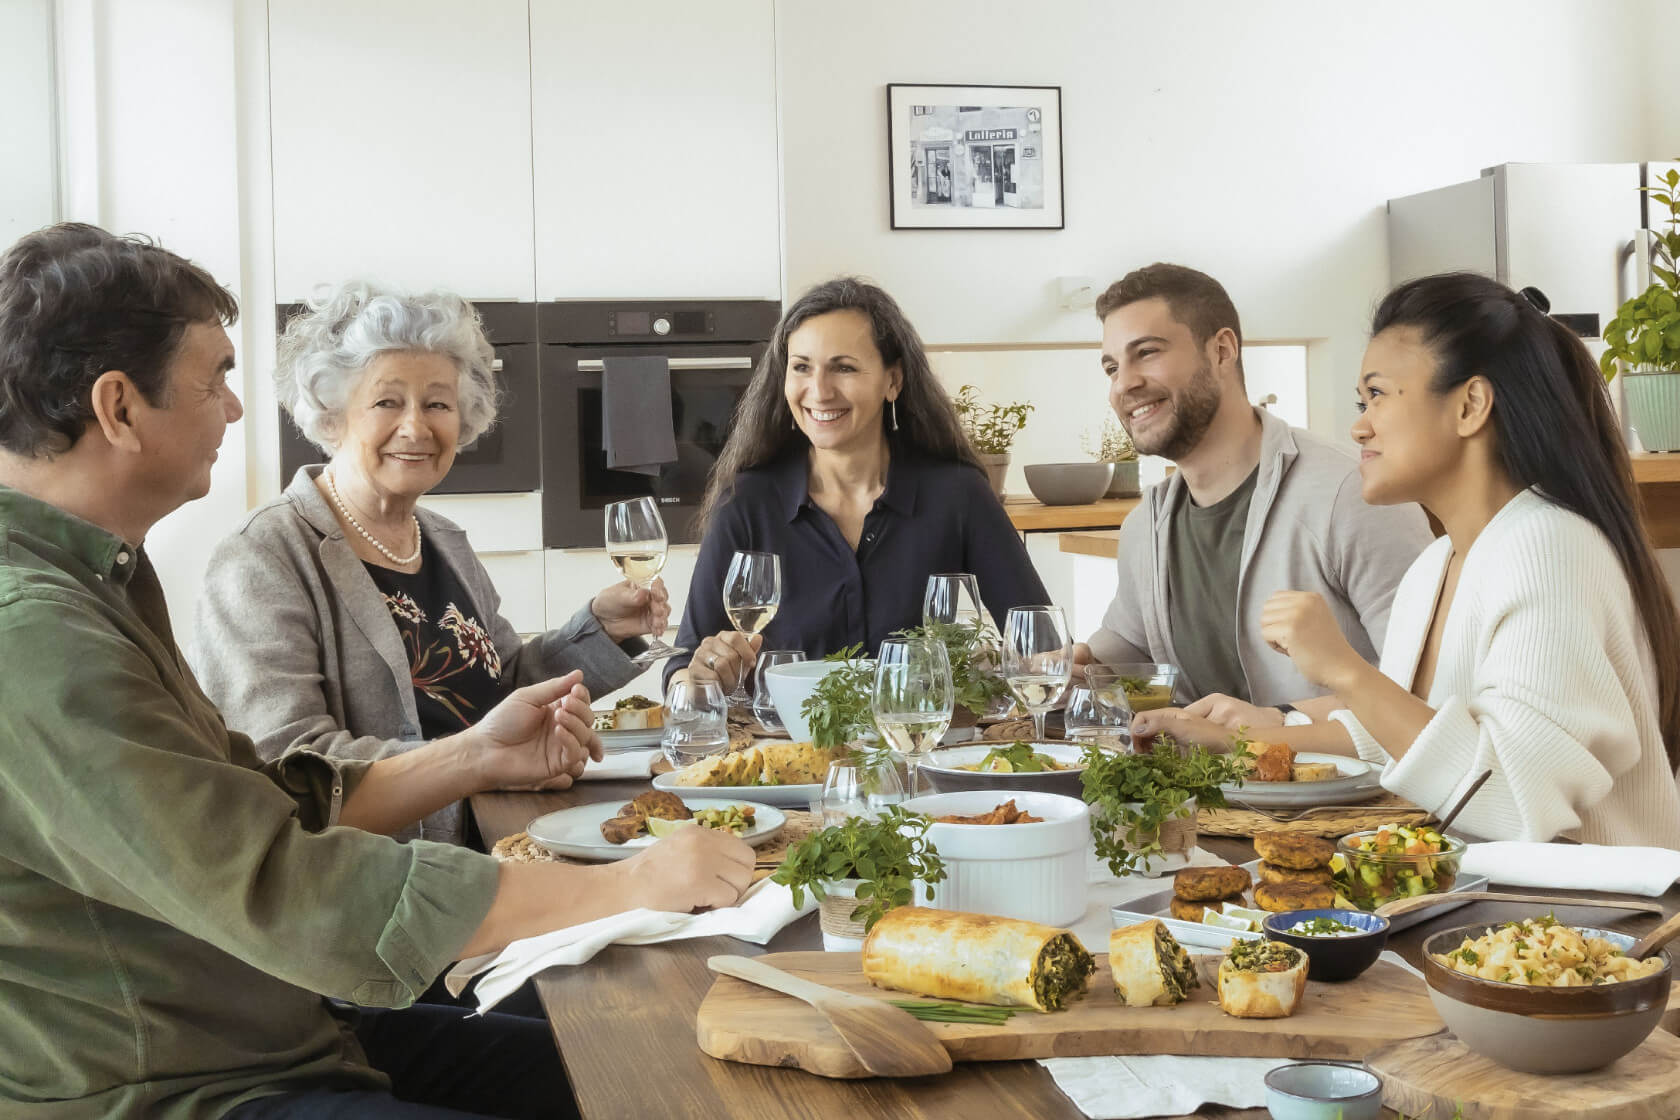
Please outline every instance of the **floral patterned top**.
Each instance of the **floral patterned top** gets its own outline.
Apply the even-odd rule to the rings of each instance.
[[[428,740],[454,733],[472,725],[512,690],[502,679],[500,655],[460,581],[436,553],[429,539],[424,539],[420,571],[408,574],[369,563],[364,565],[383,596],[407,653],[422,736]]]

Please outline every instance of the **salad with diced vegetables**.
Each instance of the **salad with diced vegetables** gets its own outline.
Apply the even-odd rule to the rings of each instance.
[[[956,769],[988,773],[1021,773],[1055,771],[1070,769],[1047,754],[1035,751],[1025,741],[1017,741],[1010,746],[993,748],[980,763],[956,767]]]
[[[1448,891],[1455,883],[1465,844],[1426,826],[1391,825],[1341,838],[1330,865],[1340,904],[1368,911],[1392,900]]]

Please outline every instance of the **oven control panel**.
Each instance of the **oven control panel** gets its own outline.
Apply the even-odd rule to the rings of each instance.
[[[609,313],[607,327],[608,335],[615,339],[662,338],[694,339],[707,337],[715,333],[715,322],[712,312],[696,310],[662,312],[645,310],[620,310]]]

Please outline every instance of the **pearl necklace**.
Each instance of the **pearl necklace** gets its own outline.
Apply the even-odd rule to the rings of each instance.
[[[422,544],[420,528],[417,517],[410,515],[413,526],[415,543],[414,550],[408,557],[399,557],[377,539],[359,523],[340,496],[332,473],[329,469],[325,474],[328,489],[338,510],[356,531],[378,551],[393,563],[405,567],[414,563],[421,558]]]

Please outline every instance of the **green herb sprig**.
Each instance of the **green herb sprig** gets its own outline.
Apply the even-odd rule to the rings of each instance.
[[[994,635],[978,625],[934,622],[928,625],[896,631],[895,636],[912,639],[937,640],[944,644],[951,669],[955,701],[978,717],[985,715],[995,699],[1009,695],[1009,685],[998,670],[1002,657]]]
[[[809,723],[813,744],[824,749],[839,747],[860,737],[877,735],[871,704],[874,670],[868,665],[855,665],[849,663],[862,657],[863,645],[857,644],[829,654],[824,660],[837,666],[826,674],[802,704],[801,711]]]
[[[890,1000],[893,1005],[907,1011],[915,1018],[923,1021],[993,1025],[1001,1025],[1015,1014],[1014,1010],[1006,1007],[978,1006],[956,1003],[932,1001]]]
[[[810,835],[794,846],[771,879],[790,887],[795,907],[802,905],[806,889],[821,902],[826,896],[824,884],[846,879],[861,879],[856,894],[858,905],[849,917],[869,930],[888,910],[913,903],[915,881],[922,881],[928,902],[933,898],[932,885],[947,878],[944,865],[926,833],[933,820],[925,815],[906,811],[899,805],[886,806],[879,817],[858,816]]]
[[[1201,807],[1218,808],[1226,805],[1221,785],[1240,785],[1246,775],[1246,740],[1236,739],[1230,754],[1216,754],[1196,745],[1184,752],[1170,736],[1156,736],[1152,751],[1136,754],[1112,753],[1088,744],[1083,753],[1082,795],[1090,806],[1095,850],[1116,876],[1129,874],[1163,851],[1159,832],[1168,821],[1189,815],[1188,800],[1195,799]]]

